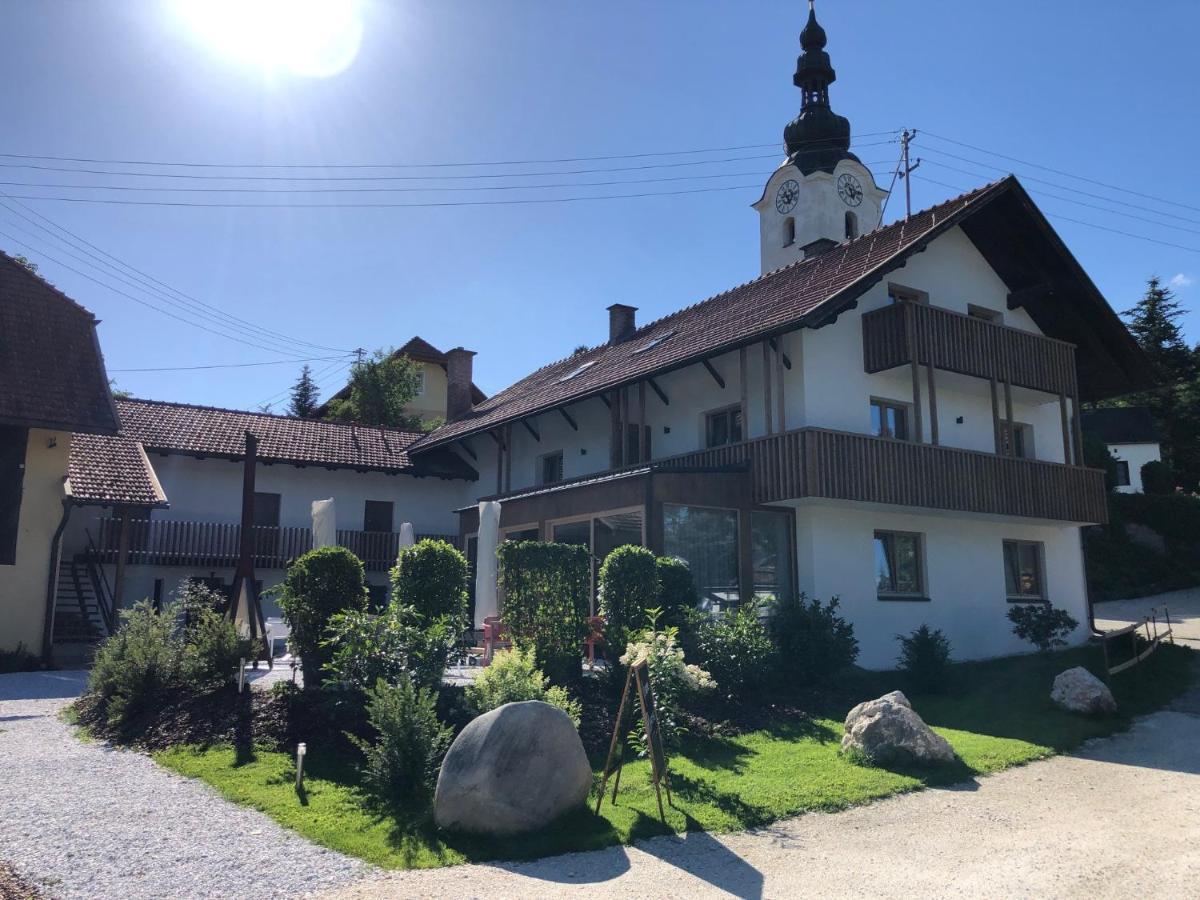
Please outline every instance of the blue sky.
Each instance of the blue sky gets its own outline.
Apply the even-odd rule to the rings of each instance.
[[[173,1],[7,2],[0,39],[0,153],[100,159],[255,164],[384,164],[577,158],[774,144],[800,104],[791,79],[807,5],[800,2],[629,2],[362,0],[359,52],[342,73],[320,79],[234,59],[191,29]],[[401,344],[415,333],[444,348],[460,344],[477,351],[475,380],[490,393],[582,344],[605,339],[607,304],[630,303],[644,322],[758,275],[757,223],[751,204],[776,160],[770,147],[612,162],[365,171],[371,175],[502,174],[507,178],[385,182],[391,186],[460,188],[454,191],[305,195],[128,192],[12,185],[274,186],[280,183],[99,176],[12,167],[20,163],[84,169],[90,165],[0,157],[6,194],[206,202],[410,203],[570,197],[724,187],[730,190],[590,202],[406,208],[242,208],[118,205],[22,199],[25,215],[55,231],[32,211],[175,290],[233,316],[333,351]],[[850,118],[856,135],[913,127],[922,131],[912,152],[925,159],[913,184],[915,207],[924,207],[1012,170],[1017,172],[1116,309],[1132,305],[1152,272],[1176,281],[1179,298],[1191,310],[1200,287],[1200,191],[1193,173],[1200,126],[1194,115],[1200,6],[1171,0],[1139,5],[1093,0],[1082,18],[1076,3],[830,2],[817,3],[839,78],[831,90],[834,109]],[[0,209],[0,248],[37,260],[43,274],[102,318],[101,343],[119,385],[139,396],[250,408],[287,388],[300,364],[139,374],[122,369],[262,361],[332,352],[288,343],[287,354],[239,343],[161,314],[84,277],[84,272],[150,304],[192,315],[117,279],[92,256],[63,246],[11,209]],[[885,136],[861,138],[859,156],[885,178],[899,151]],[[124,171],[277,175],[279,170],[185,169],[91,165]],[[591,181],[642,183],[540,190],[483,190],[487,187]],[[340,386],[339,360],[315,362],[328,393]],[[1063,216],[1177,245],[1172,247],[1069,222]],[[587,168],[630,170],[514,179],[512,173],[565,173]],[[634,166],[732,159],[736,161],[635,170]],[[1188,313],[1188,338],[1200,341],[1200,316]],[[287,170],[283,174],[356,174],[348,170]],[[1026,161],[1006,160],[946,139]],[[903,210],[897,194],[888,218]]]

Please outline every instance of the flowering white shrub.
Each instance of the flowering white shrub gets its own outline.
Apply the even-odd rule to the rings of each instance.
[[[672,626],[659,631],[656,626],[657,618],[652,612],[651,627],[635,636],[620,659],[623,666],[631,667],[646,660],[663,738],[669,747],[677,745],[681,731],[678,719],[680,703],[687,694],[710,690],[716,687],[716,683],[708,672],[693,664],[686,663],[683,650],[677,645],[677,629]],[[639,724],[638,737],[639,751],[644,755],[646,747],[644,724]]]

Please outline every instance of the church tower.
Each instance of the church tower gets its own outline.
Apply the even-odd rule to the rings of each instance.
[[[837,78],[825,48],[828,38],[816,18],[813,0],[809,0],[809,18],[800,36],[802,50],[793,80],[802,93],[800,115],[783,129],[787,158],[769,179],[762,197],[754,206],[760,217],[761,265],[764,274],[872,230],[879,226],[887,191],[878,187],[870,171],[849,149],[851,141],[849,120],[831,111],[828,86]]]

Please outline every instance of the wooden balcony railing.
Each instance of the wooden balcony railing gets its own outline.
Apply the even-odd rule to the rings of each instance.
[[[755,502],[763,503],[800,498],[828,498],[915,507],[1085,523],[1107,522],[1106,490],[1101,470],[932,445],[890,440],[867,435],[812,428],[804,428],[729,446],[700,451],[670,459],[671,464],[709,466],[750,463]]]
[[[161,520],[130,520],[128,564],[171,566],[194,568],[232,568],[237,564],[240,548],[240,524],[193,521]],[[312,529],[300,527],[255,527],[254,532],[254,564],[257,570],[284,569],[298,556],[312,549]],[[399,550],[399,533],[338,530],[337,543],[349,549],[359,557],[368,571],[385,571],[394,566]],[[103,563],[116,563],[118,554],[120,523],[118,519],[101,519],[96,551]],[[458,535],[418,534],[417,539],[438,538],[458,545]]]
[[[911,303],[897,303],[865,314],[862,318],[865,372],[872,373],[911,363],[915,352],[919,364],[954,372],[1068,397],[1077,396],[1077,380],[1074,348],[1072,344],[933,306]]]

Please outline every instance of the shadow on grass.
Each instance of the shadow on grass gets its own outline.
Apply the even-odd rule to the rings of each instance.
[[[690,803],[708,805],[718,809],[737,821],[741,827],[754,827],[765,824],[779,817],[770,810],[748,803],[735,793],[719,790],[707,782],[674,773],[671,776],[672,793],[676,796]],[[696,821],[688,816],[689,830]],[[694,827],[701,828],[697,822]]]
[[[590,806],[573,810],[541,830],[521,835],[498,838],[436,832],[431,821],[421,830],[432,839],[441,842],[473,862],[484,862],[500,860],[528,860],[571,852],[594,850],[621,844],[621,837],[609,821],[595,814]],[[634,824],[631,835],[643,836],[672,833],[669,827],[638,812],[638,819]],[[621,872],[613,870],[601,880],[615,877]]]

